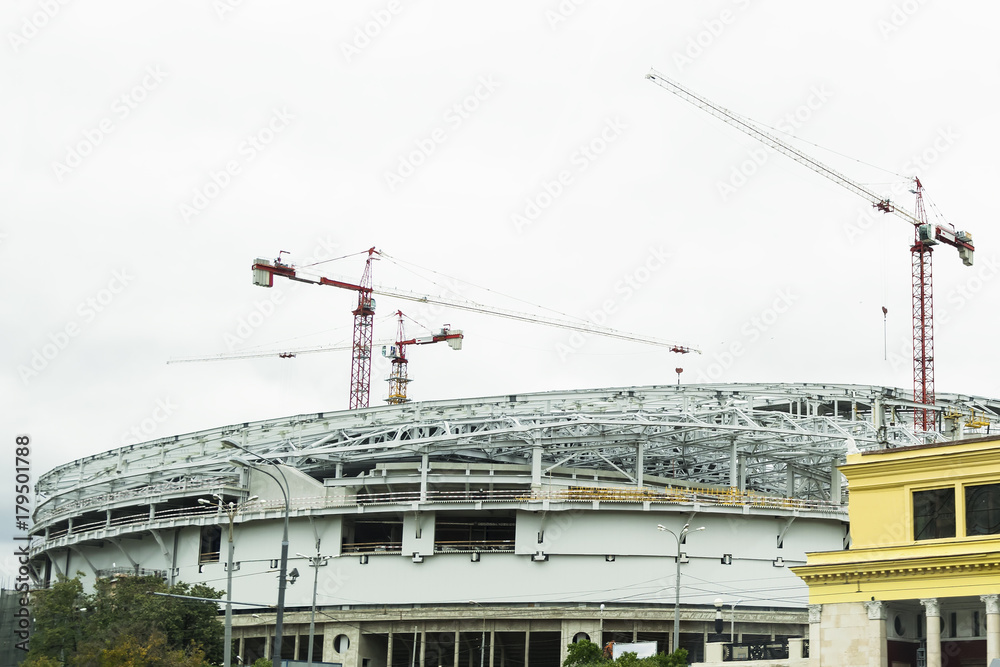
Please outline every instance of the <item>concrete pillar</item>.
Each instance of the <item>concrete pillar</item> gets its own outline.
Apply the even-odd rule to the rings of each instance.
[[[386,667],[392,667],[393,641],[393,634],[391,630],[388,634],[387,643],[387,658]]]
[[[821,645],[821,633],[822,605],[818,604],[808,604],[809,632],[809,653],[811,662],[816,665],[822,665],[822,661],[820,649]]]
[[[533,489],[540,489],[542,476],[542,459],[543,451],[542,447],[535,445],[532,449],[532,485]]]
[[[804,639],[796,637],[788,639],[788,657],[790,661],[802,659],[803,655],[803,645]]]
[[[423,453],[421,457],[421,466],[420,470],[421,474],[420,501],[427,502],[429,462],[429,456],[427,453]]]
[[[870,601],[863,603],[866,609],[869,622],[867,637],[869,649],[869,665],[877,665],[881,667],[887,667],[888,663],[887,646],[887,609],[884,601]]]
[[[423,630],[421,630],[420,635],[420,652],[419,663],[420,667],[425,667],[426,638],[426,632]]]
[[[712,642],[706,644],[705,651],[705,663],[723,663],[723,648],[725,644],[720,642]]]
[[[735,438],[731,438],[730,447],[730,482],[729,484],[731,488],[736,488],[740,486],[739,473],[739,466],[738,451]]]
[[[460,632],[456,629],[454,636],[454,658],[453,665],[459,665],[460,657]]]
[[[926,660],[926,667],[941,667],[941,639],[940,612],[939,601],[936,599],[920,599],[920,604],[924,606],[927,621]]]
[[[841,474],[837,466],[837,462],[831,462],[831,488],[830,501],[839,505],[842,501],[842,483]]]
[[[489,667],[495,667],[494,663],[494,659],[495,635],[495,628],[491,628],[489,636],[490,637],[489,642]]]
[[[986,658],[987,664],[996,659],[1000,658],[1000,595],[994,594],[988,595],[981,595],[980,598],[986,605],[986,623],[987,645]]]

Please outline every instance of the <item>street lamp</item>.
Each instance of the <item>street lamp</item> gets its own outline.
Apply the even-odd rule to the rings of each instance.
[[[657,524],[657,529],[662,532],[666,532],[670,534],[675,538],[676,544],[676,564],[675,587],[674,621],[673,628],[673,644],[672,651],[677,651],[679,647],[679,608],[680,586],[680,546],[683,539],[689,532],[695,532],[705,530],[704,526],[691,530],[688,523],[685,524],[678,535],[661,524]]]
[[[256,470],[271,477],[281,489],[285,503],[283,533],[280,560],[278,597],[276,610],[275,633],[275,639],[272,656],[272,664],[276,666],[281,664],[281,654],[283,623],[284,605],[287,571],[288,549],[289,544],[288,535],[290,506],[289,499],[290,488],[284,474],[278,465],[230,441],[225,441],[225,444],[231,445],[258,457],[266,464],[273,466],[281,476],[281,482],[271,473],[263,467],[240,457],[229,457],[229,463]]]
[[[235,516],[249,503],[257,499],[257,496],[252,496],[239,504],[231,502],[225,504],[221,495],[213,494],[215,502],[199,498],[198,503],[205,505],[216,505],[219,509],[227,514],[229,523],[228,540],[227,585],[227,593],[225,615],[224,654],[224,667],[231,667],[232,621],[232,573],[234,565],[233,557],[234,551],[233,529]]]
[[[480,604],[474,600],[470,600],[469,603],[480,607],[483,611],[483,619],[481,641],[481,651],[479,667],[484,667],[485,633],[485,627],[486,615],[485,608]]]
[[[310,561],[310,566],[314,568],[314,584],[313,589],[311,614],[309,631],[308,654],[308,667],[312,667],[313,663],[313,650],[315,627],[315,619],[318,577],[318,570],[320,566],[326,565],[331,556],[323,555],[319,552],[320,543],[318,539],[316,546],[317,552],[315,556],[309,556],[299,553],[295,554]]]

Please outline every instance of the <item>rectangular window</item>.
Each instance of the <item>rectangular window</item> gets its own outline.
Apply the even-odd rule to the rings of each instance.
[[[986,485],[965,486],[966,524],[966,535],[985,535],[1000,534],[1000,484],[984,484]]]
[[[919,540],[955,537],[956,533],[955,502],[955,496],[954,487],[921,491],[915,491],[913,495],[914,539]]]

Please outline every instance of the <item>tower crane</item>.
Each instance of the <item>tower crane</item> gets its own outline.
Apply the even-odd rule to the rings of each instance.
[[[933,325],[932,256],[933,246],[939,243],[954,246],[966,267],[973,264],[974,247],[970,233],[955,230],[950,224],[937,224],[928,222],[923,200],[923,187],[919,178],[914,178],[916,202],[914,214],[897,207],[894,203],[799,150],[766,130],[753,121],[737,114],[705,98],[654,70],[650,71],[645,77],[687,102],[701,109],[852,192],[866,199],[878,211],[895,214],[913,225],[915,237],[911,252],[914,403],[933,406],[935,399],[933,363],[934,359]],[[914,426],[916,430],[926,431],[933,429],[935,419],[932,410],[916,409],[914,413]]]
[[[252,266],[253,284],[264,287],[272,287],[276,276],[307,283],[331,286],[358,292],[358,305],[353,312],[355,316],[350,403],[349,409],[366,408],[369,401],[372,336],[372,325],[375,309],[374,294],[428,304],[434,304],[536,324],[572,330],[584,333],[668,348],[671,352],[683,354],[701,350],[671,342],[578,321],[563,320],[492,307],[473,302],[419,294],[394,288],[373,287],[370,266],[376,255],[386,256],[372,247],[367,251],[368,255],[362,280],[357,284],[302,272],[292,265],[282,261],[281,254],[273,261],[261,258],[256,259]],[[448,330],[437,334],[452,345],[461,340],[460,333]],[[422,344],[422,342],[404,341],[401,332],[398,339],[405,344]],[[401,368],[405,373],[405,355]],[[405,401],[405,390],[401,395]]]
[[[303,282],[316,283],[355,291],[358,293],[357,306],[352,312],[354,316],[354,325],[352,349],[352,362],[349,409],[365,408],[369,407],[370,385],[370,375],[373,321],[375,309],[375,301],[372,296],[372,278],[371,274],[372,262],[377,252],[373,246],[367,251],[368,255],[360,284],[355,284],[324,278],[301,278],[292,266],[282,263],[280,253],[273,263],[265,259],[257,259],[253,265],[253,281],[255,285],[272,288],[275,275]]]
[[[397,311],[398,321],[398,335],[394,345],[383,346],[382,355],[390,359],[392,367],[388,380],[389,384],[389,394],[386,400],[388,404],[400,404],[408,402],[407,393],[407,385],[411,381],[407,373],[407,361],[405,349],[407,345],[421,345],[442,342],[447,342],[450,347],[455,350],[460,350],[464,336],[460,330],[452,330],[449,325],[444,325],[438,334],[410,339],[405,339],[403,315],[402,311]]]

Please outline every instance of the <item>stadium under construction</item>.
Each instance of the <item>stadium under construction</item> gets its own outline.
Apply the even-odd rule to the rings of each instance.
[[[850,542],[845,485],[837,468],[849,451],[906,446],[987,434],[1000,411],[1000,400],[938,393],[935,431],[913,431],[913,402],[903,390],[874,386],[806,384],[714,384],[593,389],[407,403],[238,424],[119,448],[62,465],[39,478],[31,551],[38,586],[81,570],[87,578],[155,573],[169,582],[204,583],[224,590],[231,579],[236,653],[243,664],[272,653],[283,529],[288,531],[288,582],[284,595],[282,655],[308,660],[311,619],[315,621],[312,660],[348,666],[556,667],[573,641],[656,641],[660,650],[672,650],[675,606],[679,612],[679,642],[697,662],[714,636],[717,601],[721,601],[726,635],[745,642],[810,636],[807,588],[788,568],[806,563],[806,552],[846,549]],[[230,521],[234,527],[232,569],[227,565]]]

